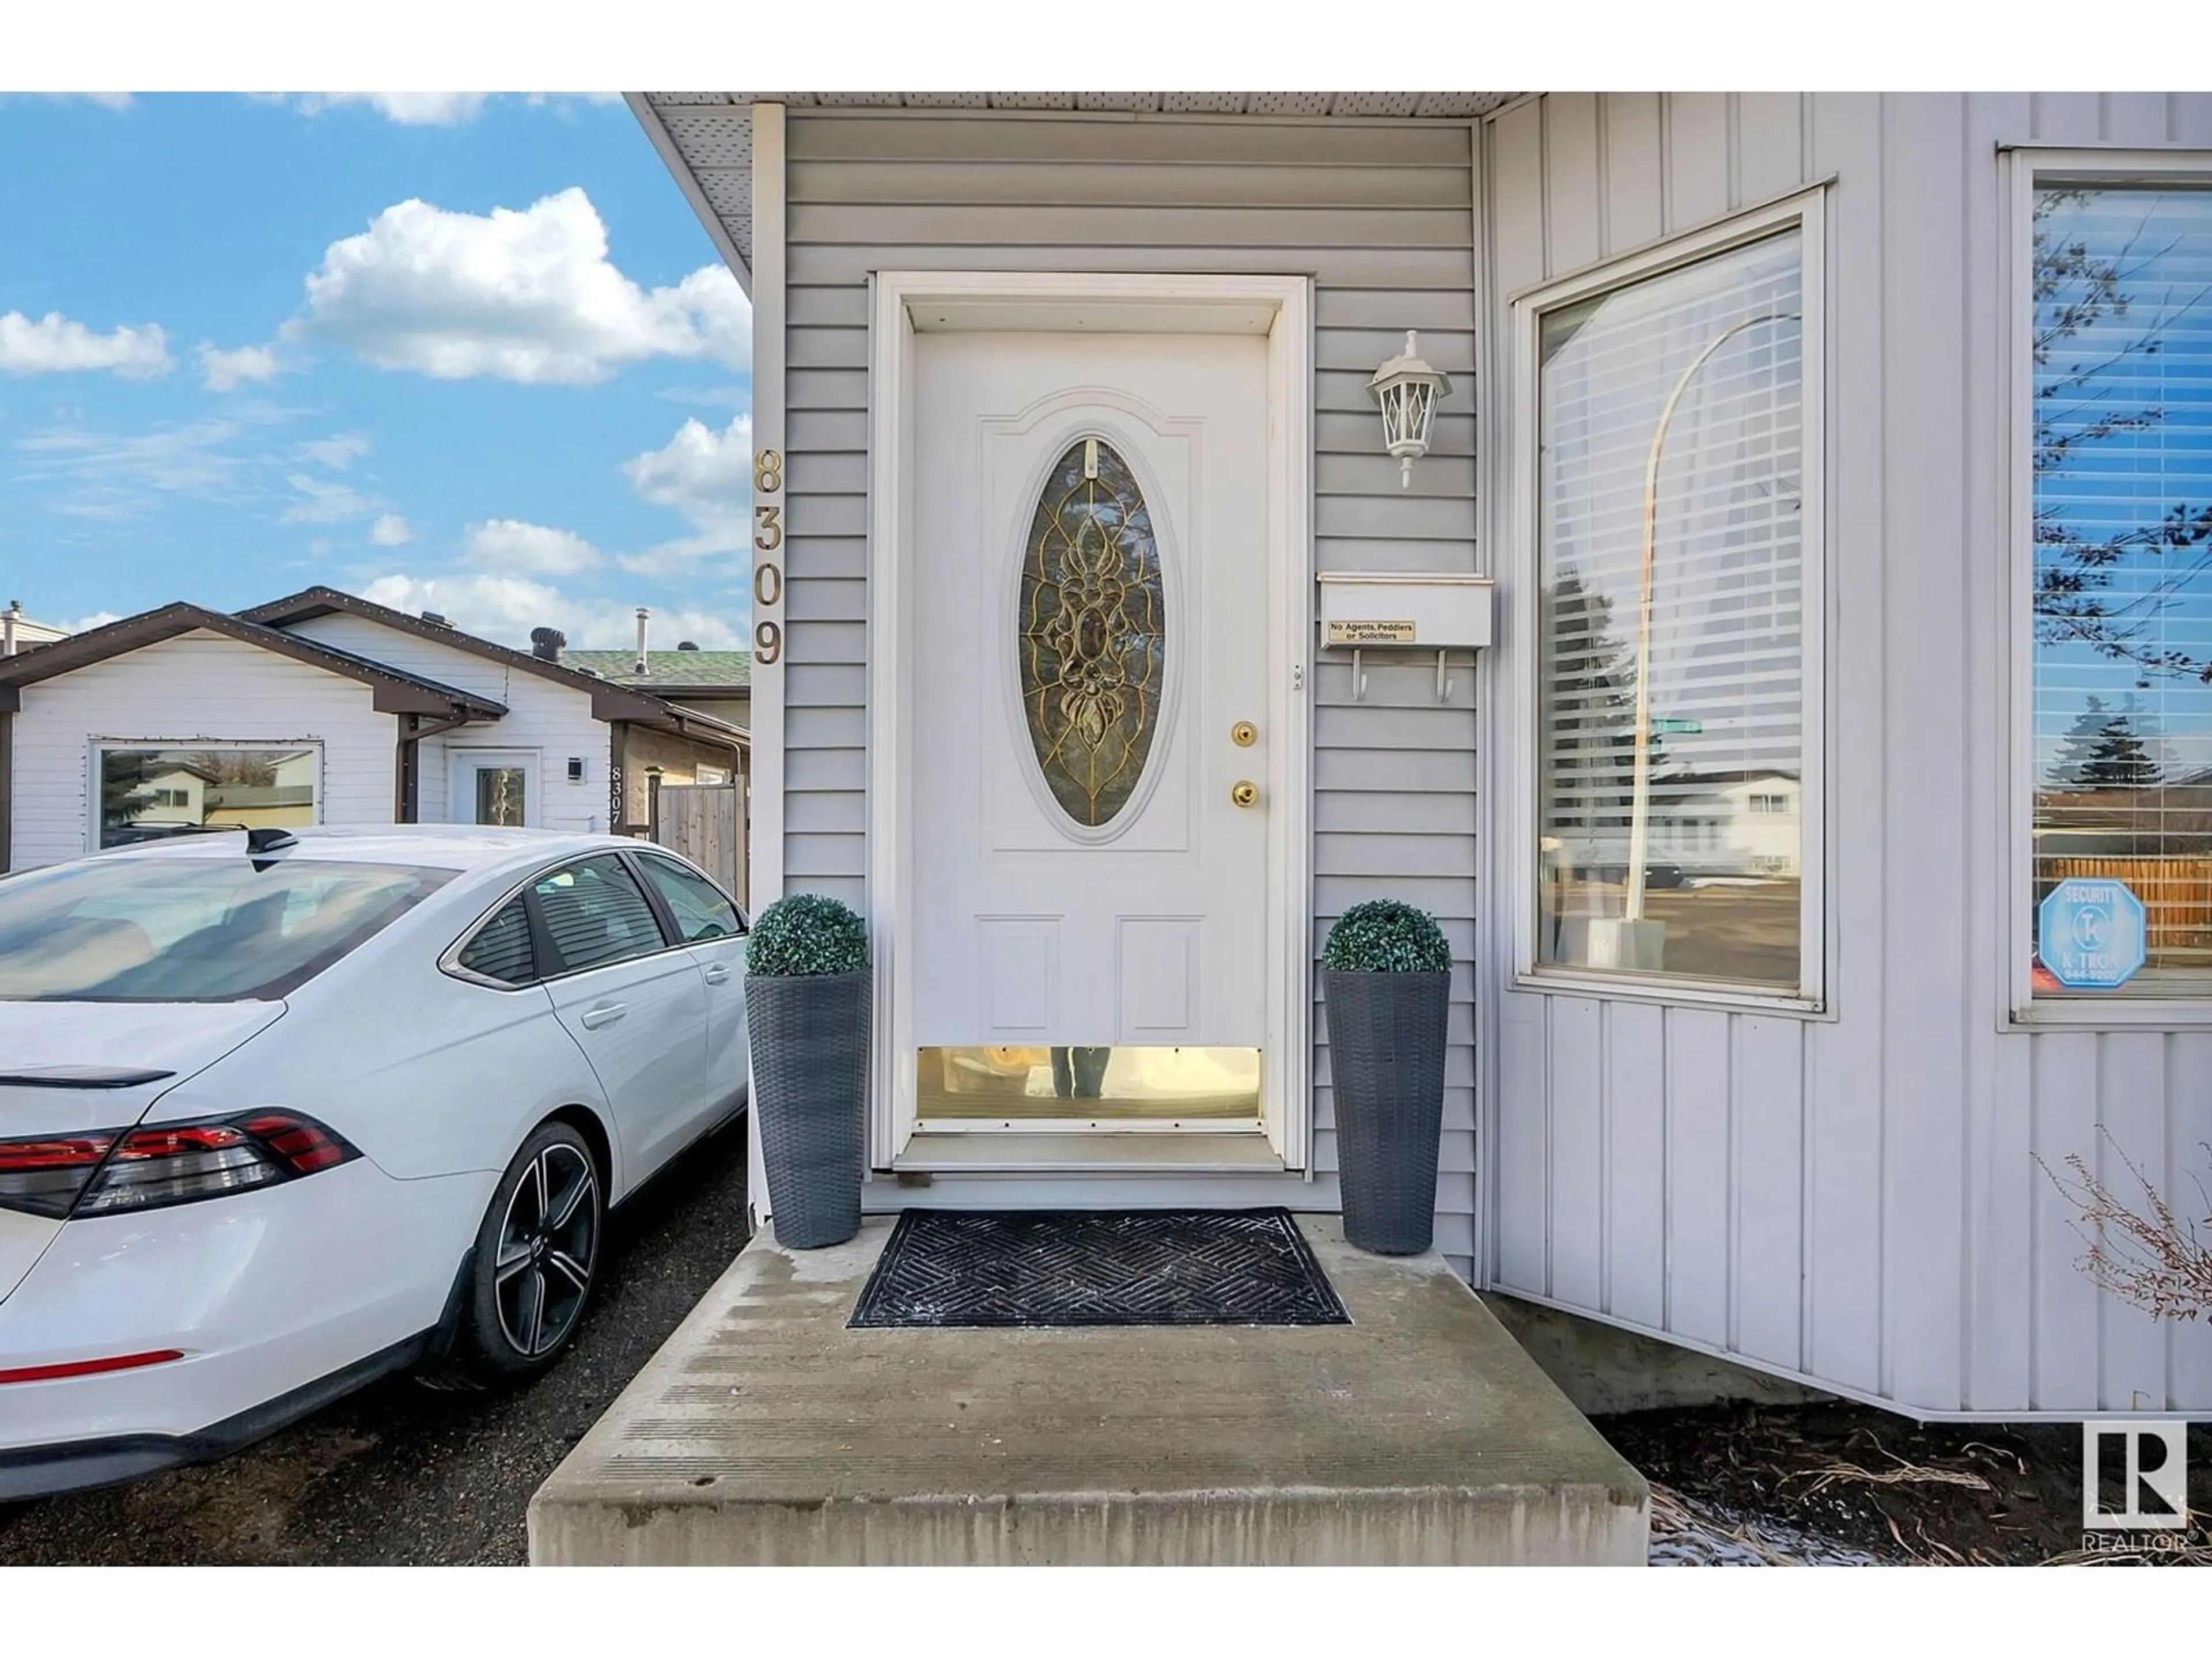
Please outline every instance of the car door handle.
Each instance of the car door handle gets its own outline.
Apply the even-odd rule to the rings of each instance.
[[[727,964],[717,963],[708,966],[704,970],[705,981],[711,985],[719,985],[726,981],[731,975]]]
[[[586,1030],[596,1029],[620,1019],[627,1013],[626,1005],[617,1003],[614,1004],[603,1004],[586,1011],[580,1018],[580,1022]]]

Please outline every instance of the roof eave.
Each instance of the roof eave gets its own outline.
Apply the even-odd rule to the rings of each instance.
[[[470,720],[498,720],[507,712],[503,704],[338,651],[252,620],[180,601],[58,640],[38,654],[21,653],[0,664],[0,706],[12,711],[20,708],[21,686],[58,678],[192,631],[205,630],[368,686],[377,712],[459,714]]]
[[[667,706],[653,696],[604,682],[574,669],[465,632],[447,623],[435,623],[336,589],[319,585],[239,613],[247,621],[283,630],[294,623],[343,611],[384,627],[516,668],[590,694],[593,716],[602,720],[649,720]]]
[[[684,157],[646,94],[628,91],[622,95],[665,166],[678,185],[702,227],[735,276],[744,294],[750,300],[752,278],[748,260],[741,254],[720,216],[707,199],[689,162]]]

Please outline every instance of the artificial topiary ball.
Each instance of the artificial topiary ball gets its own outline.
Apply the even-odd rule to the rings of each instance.
[[[1357,903],[1344,912],[1329,931],[1323,950],[1322,964],[1330,970],[1364,972],[1448,972],[1450,966],[1450,949],[1434,918],[1417,908],[1396,900],[1381,899]]]
[[[861,917],[843,903],[823,894],[798,894],[778,899],[763,908],[753,921],[748,941],[746,959],[748,974],[772,977],[830,975],[864,970],[869,963],[867,933]]]

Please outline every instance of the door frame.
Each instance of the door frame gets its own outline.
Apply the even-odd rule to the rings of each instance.
[[[871,1169],[893,1169],[915,1131],[915,1078],[900,1059],[911,1046],[910,964],[902,945],[912,934],[912,744],[908,728],[919,653],[908,639],[913,528],[915,340],[919,331],[1240,334],[1267,340],[1268,611],[1276,672],[1265,715],[1280,740],[1268,744],[1264,785],[1269,802],[1262,1122],[1285,1169],[1311,1171],[1312,919],[1310,774],[1313,587],[1311,543],[1312,357],[1311,278],[1285,276],[883,270],[872,278],[869,437],[867,907],[873,969],[873,1049],[869,1137]]]

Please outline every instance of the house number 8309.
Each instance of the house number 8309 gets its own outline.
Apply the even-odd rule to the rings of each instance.
[[[756,522],[754,545],[758,553],[774,553],[781,548],[783,538],[779,505],[762,501],[753,507]],[[757,456],[753,483],[756,495],[772,495],[781,492],[784,462],[779,452],[768,448]],[[775,607],[783,595],[783,577],[777,563],[762,559],[756,567],[755,590],[757,602],[763,608]],[[755,629],[756,659],[763,665],[775,664],[781,656],[781,629],[774,620],[761,620]]]

